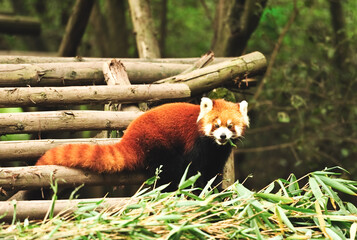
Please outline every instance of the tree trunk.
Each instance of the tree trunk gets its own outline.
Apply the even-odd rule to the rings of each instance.
[[[87,111],[82,111],[78,110],[74,111],[68,110],[62,111],[29,112],[13,113],[0,113],[0,135],[7,134],[40,132],[53,131],[70,131],[93,130],[101,130],[106,129],[110,130],[121,129],[125,129],[129,124],[133,120],[142,114],[141,112],[119,112]]]
[[[132,21],[134,28],[136,39],[137,46],[140,58],[160,58],[160,53],[159,46],[156,34],[154,28],[154,24],[151,15],[150,8],[148,0],[128,0],[129,3]]]
[[[229,0],[219,0],[216,6],[216,12],[214,28],[214,37],[212,43],[212,49],[216,56],[238,56],[242,55],[246,47],[248,40],[258,25],[262,13],[266,4],[267,0],[245,0],[241,1]]]
[[[75,56],[78,47],[86,28],[89,18],[92,7],[94,3],[94,0],[77,0],[70,18],[67,24],[65,34],[60,45],[58,53],[59,56]]]
[[[107,57],[128,57],[129,55],[128,51],[129,47],[128,37],[129,35],[128,30],[126,25],[125,8],[125,2],[127,1],[121,0],[106,0],[106,10],[107,16],[106,16],[108,27],[109,36],[108,43],[110,51]]]
[[[107,23],[101,11],[100,5],[98,1],[95,1],[93,7],[90,17],[89,22],[92,27],[92,29],[94,36],[93,45],[96,46],[96,51],[94,52],[94,56],[107,57],[109,56],[110,49],[109,44],[107,44],[109,40],[109,36]]]
[[[339,69],[343,69],[348,62],[351,61],[351,50],[348,38],[346,34],[346,26],[343,8],[343,2],[339,0],[329,0],[330,6],[330,10],[332,26],[334,31],[334,42],[336,50],[335,53],[335,63]]]
[[[167,4],[168,0],[161,0],[160,26],[160,35],[159,46],[162,58],[163,57],[165,57],[165,47],[167,28],[167,9],[168,11]]]
[[[191,92],[189,88],[186,84],[163,84],[159,85],[141,85],[119,86],[96,86],[74,87],[44,87],[22,88],[0,88],[0,107],[37,106],[47,106],[52,104],[57,105],[70,105],[93,104],[102,104],[112,102],[123,103],[127,103],[145,101],[150,101],[162,99],[175,99],[189,97],[191,96]]]

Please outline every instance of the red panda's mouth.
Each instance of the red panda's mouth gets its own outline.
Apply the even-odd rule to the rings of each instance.
[[[215,139],[216,143],[219,145],[225,145],[228,141],[228,139]]]

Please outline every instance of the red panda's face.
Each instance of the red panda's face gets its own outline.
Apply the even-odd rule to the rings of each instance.
[[[235,139],[240,137],[243,135],[245,128],[249,126],[249,119],[247,115],[247,103],[248,102],[244,101],[238,104],[229,102],[222,100],[215,100],[213,101],[207,98],[203,98],[201,102],[201,110],[198,119],[200,123],[201,131],[205,135],[214,138],[215,142],[220,145],[224,145],[231,139]]]

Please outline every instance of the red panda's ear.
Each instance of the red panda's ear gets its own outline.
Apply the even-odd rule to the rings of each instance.
[[[200,107],[200,111],[199,115],[197,119],[197,122],[203,118],[208,112],[212,110],[213,106],[213,104],[212,100],[206,97],[203,97],[201,100]]]
[[[243,121],[246,126],[249,127],[249,118],[247,113],[248,111],[248,104],[244,99],[243,101],[239,103],[239,107],[240,111],[243,116]]]

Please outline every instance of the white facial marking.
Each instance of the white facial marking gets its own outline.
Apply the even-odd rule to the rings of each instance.
[[[223,145],[227,143],[227,140],[232,138],[233,133],[228,128],[224,127],[219,127],[219,128],[213,131],[213,135],[215,139],[215,140],[219,145]]]
[[[236,138],[241,136],[242,134],[242,128],[238,126],[235,126],[236,137],[235,135]]]
[[[208,112],[212,110],[213,106],[213,104],[212,100],[206,97],[203,97],[201,100],[200,107],[200,111],[199,115],[197,119],[197,122],[203,118]]]
[[[203,129],[204,132],[206,136],[210,136],[211,135],[212,125],[210,124],[208,124],[204,126]]]
[[[248,108],[248,103],[244,100],[239,103],[240,111],[243,117],[243,121],[246,126],[249,127],[250,121],[249,123],[249,118],[247,114]]]

